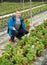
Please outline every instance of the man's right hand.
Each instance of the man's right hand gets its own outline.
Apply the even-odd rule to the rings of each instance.
[[[13,30],[16,31],[15,27],[13,27]]]
[[[14,26],[13,29],[17,34],[18,32],[15,28]]]

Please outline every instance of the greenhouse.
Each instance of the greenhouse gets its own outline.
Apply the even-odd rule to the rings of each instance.
[[[47,0],[0,0],[0,65],[47,65]]]

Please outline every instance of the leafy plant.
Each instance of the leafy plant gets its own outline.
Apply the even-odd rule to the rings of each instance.
[[[26,27],[29,26],[30,28],[30,22],[27,18],[24,23],[26,26]]]
[[[29,63],[32,62],[32,61],[34,58],[36,54],[35,50],[31,48],[30,49],[27,55],[28,61]]]
[[[3,52],[2,56],[0,58],[0,65],[32,65],[32,62],[36,55],[39,56],[41,56],[42,51],[44,50],[44,46],[47,46],[47,29],[45,28],[44,27],[44,23],[39,26],[39,27],[32,30],[31,30],[29,38],[27,35],[21,40],[17,40],[17,45],[15,48],[12,43],[7,44],[5,47],[5,52]]]
[[[40,41],[39,41],[36,46],[36,52],[37,56],[41,56],[42,51],[44,50],[44,46],[42,42]]]
[[[29,45],[35,45],[36,43],[36,37],[34,36],[33,37],[29,37],[31,38],[27,41],[31,44]]]

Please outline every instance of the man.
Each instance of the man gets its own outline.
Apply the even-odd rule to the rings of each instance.
[[[15,43],[14,38],[17,37],[18,39],[22,39],[20,38],[29,32],[26,30],[26,26],[24,24],[24,20],[21,16],[21,13],[18,9],[16,12],[16,16],[12,17],[9,18],[8,25],[8,33],[11,39],[11,41]]]

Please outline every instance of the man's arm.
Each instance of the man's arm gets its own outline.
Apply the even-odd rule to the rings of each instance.
[[[25,24],[24,23],[24,19],[22,19],[22,26],[25,32],[25,34],[28,34],[29,32],[26,28]]]
[[[10,30],[16,30],[13,26],[13,21],[11,17],[8,22],[8,26]]]
[[[21,21],[23,30],[27,31],[26,30],[26,27],[24,23],[24,19],[22,17]]]
[[[12,19],[13,18],[9,18],[8,22],[8,26],[10,30],[13,30]]]

